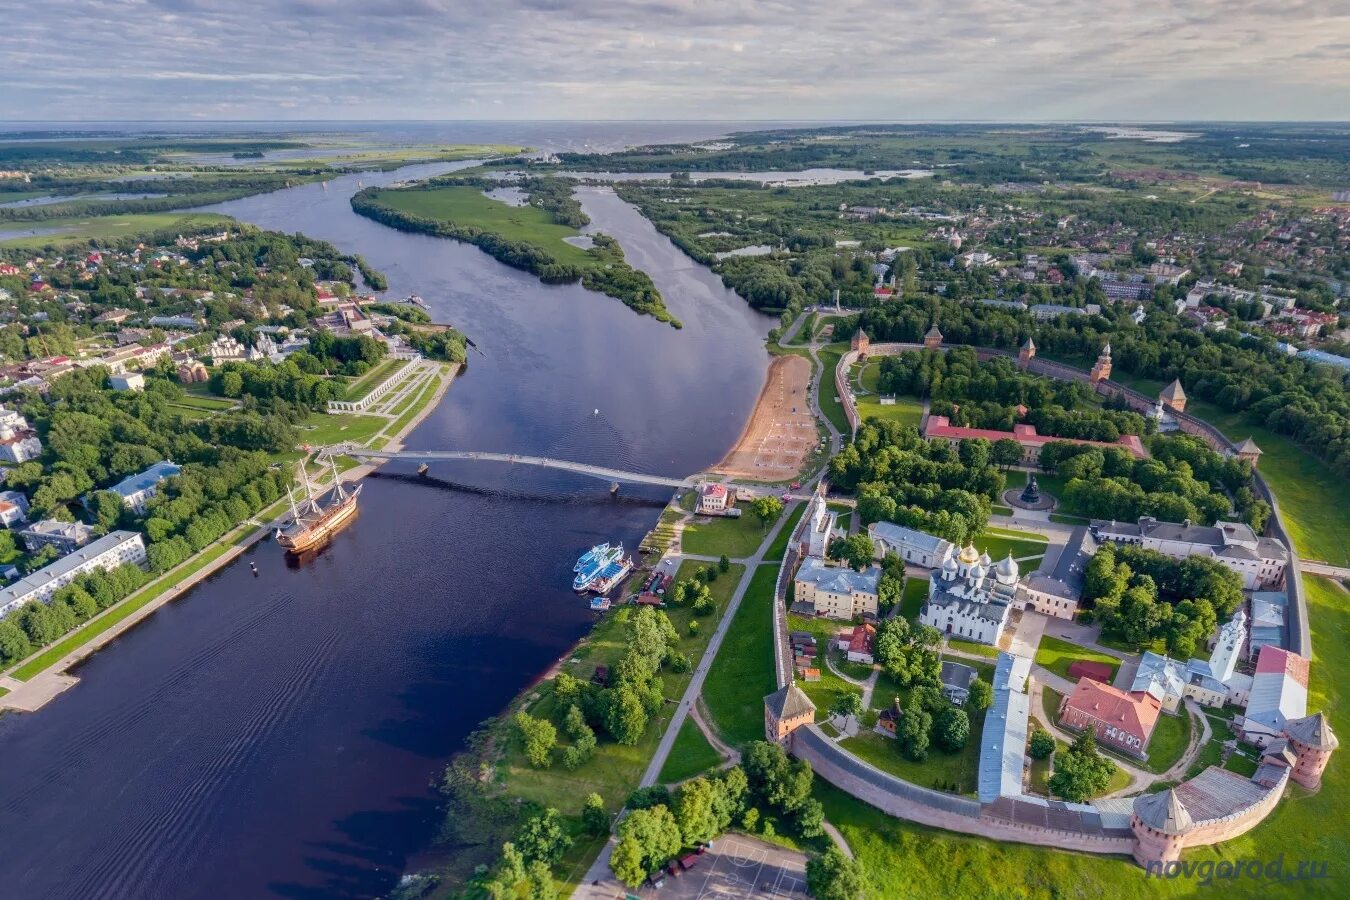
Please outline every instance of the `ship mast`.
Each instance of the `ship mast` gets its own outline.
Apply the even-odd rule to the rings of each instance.
[[[335,502],[345,500],[347,496],[338,471],[336,467],[336,463],[335,456],[331,452],[328,456],[330,464],[330,469],[332,474],[334,487],[334,498]]]

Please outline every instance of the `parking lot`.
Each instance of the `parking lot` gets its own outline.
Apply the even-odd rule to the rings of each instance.
[[[665,900],[711,900],[715,898],[807,898],[805,878],[805,858],[802,854],[742,835],[729,835],[717,840],[713,849],[701,856],[696,866],[677,877],[667,877],[661,889],[644,888],[637,895]]]

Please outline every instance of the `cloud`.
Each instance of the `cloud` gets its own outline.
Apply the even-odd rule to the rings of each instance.
[[[1350,7],[1341,0],[1188,0],[906,0],[656,0],[232,0],[45,0],[6,20],[5,119],[114,118],[248,117],[309,118],[501,118],[794,119],[1055,119],[1350,118]]]

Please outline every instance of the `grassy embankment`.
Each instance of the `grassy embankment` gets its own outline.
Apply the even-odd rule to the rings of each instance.
[[[157,232],[180,231],[194,231],[209,227],[223,226],[234,221],[231,217],[217,214],[166,212],[100,216],[81,216],[29,221],[0,221],[0,233],[19,232],[15,236],[0,240],[0,248],[36,249],[82,245],[92,240],[109,241]],[[32,236],[22,232],[37,231]]]
[[[819,402],[821,410],[838,431],[845,435],[849,435],[851,431],[835,382],[835,374],[839,360],[848,349],[848,345],[844,343],[835,343],[819,348],[818,355],[824,369],[821,378]]]
[[[743,514],[739,518],[711,517],[707,523],[687,523],[682,536],[682,550],[688,554],[717,556],[724,554],[734,559],[745,558],[752,555],[763,541],[772,525],[764,523],[748,509],[743,509]]]

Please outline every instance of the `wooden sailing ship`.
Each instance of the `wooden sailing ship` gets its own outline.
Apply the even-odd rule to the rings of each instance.
[[[342,483],[334,459],[330,455],[329,459],[333,480],[333,487],[326,497],[319,497],[302,461],[300,468],[304,497],[298,504],[294,490],[287,488],[292,514],[290,521],[277,529],[275,536],[278,544],[291,553],[297,554],[317,548],[354,518],[357,511],[357,502],[362,486],[358,484],[354,489],[347,490]]]

